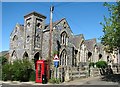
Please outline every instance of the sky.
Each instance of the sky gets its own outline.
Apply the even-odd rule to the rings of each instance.
[[[2,47],[0,47],[0,52],[2,51],[9,50],[10,39],[10,35],[14,28],[17,23],[22,24],[24,24],[24,15],[25,15],[33,11],[35,11],[44,15],[47,17],[46,20],[46,24],[49,23],[50,11],[50,6],[53,5],[54,7],[53,17],[53,21],[56,21],[61,19],[62,18],[66,18],[67,21],[70,27],[74,34],[75,35],[79,34],[83,34],[85,39],[87,40],[88,39],[97,38],[97,41],[100,42],[100,40],[98,40],[99,37],[103,35],[102,28],[103,28],[101,24],[100,26],[100,22],[104,22],[103,17],[104,15],[108,17],[108,10],[103,5],[104,2],[2,2]],[[110,2],[109,3],[113,4],[116,2]]]

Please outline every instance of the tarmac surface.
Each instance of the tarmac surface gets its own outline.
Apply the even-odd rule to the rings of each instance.
[[[8,81],[6,82],[0,81],[0,85],[2,85],[2,87],[97,87],[95,86],[100,87],[120,87],[120,84],[117,82],[107,81],[103,81],[102,82],[101,77],[88,77],[90,78],[85,78],[77,79],[72,81],[66,82],[64,82],[60,84],[52,84],[50,83],[44,84],[32,82],[24,82],[12,81]]]
[[[64,85],[118,85],[118,82],[106,81],[101,80],[101,77],[88,77],[90,78],[78,79],[73,81],[61,83]]]

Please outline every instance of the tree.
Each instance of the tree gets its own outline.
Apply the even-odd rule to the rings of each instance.
[[[109,16],[108,18],[104,16],[104,23],[99,23],[103,26],[103,30],[104,34],[101,38],[101,40],[102,44],[106,46],[106,50],[107,52],[111,52],[115,49],[119,49],[120,47],[120,42],[119,44],[120,40],[120,2],[116,2],[116,4],[112,4],[112,5],[108,3],[104,3],[104,6],[108,8]]]

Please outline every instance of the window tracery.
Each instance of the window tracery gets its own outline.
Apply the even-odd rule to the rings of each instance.
[[[66,50],[63,50],[60,56],[60,65],[67,65],[67,54]]]
[[[61,44],[63,45],[67,45],[68,39],[67,33],[65,31],[61,33]]]

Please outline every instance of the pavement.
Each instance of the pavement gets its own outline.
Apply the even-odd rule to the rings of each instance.
[[[109,81],[110,82],[106,81],[102,81],[100,78],[102,77],[99,76],[97,77],[91,77],[79,79],[68,82],[65,82],[61,84],[64,85],[118,85],[118,83],[117,82],[113,82]]]
[[[46,87],[47,84],[47,86],[50,85],[52,87],[55,85],[61,86],[59,85],[63,86],[61,85],[67,85],[65,87],[68,85],[68,86],[71,85],[118,85],[118,83],[116,82],[112,82],[108,81],[110,82],[104,81],[103,81],[99,78],[101,78],[99,75],[98,77],[94,77],[82,78],[67,82],[64,82],[60,84],[52,84],[50,83],[44,84],[32,82],[26,82],[12,81],[0,81],[0,85],[2,85],[2,87],[9,87],[7,86],[11,87],[9,86],[14,87],[14,86],[17,87],[29,87],[33,86],[31,87],[36,86],[34,87],[39,86],[41,85]]]

